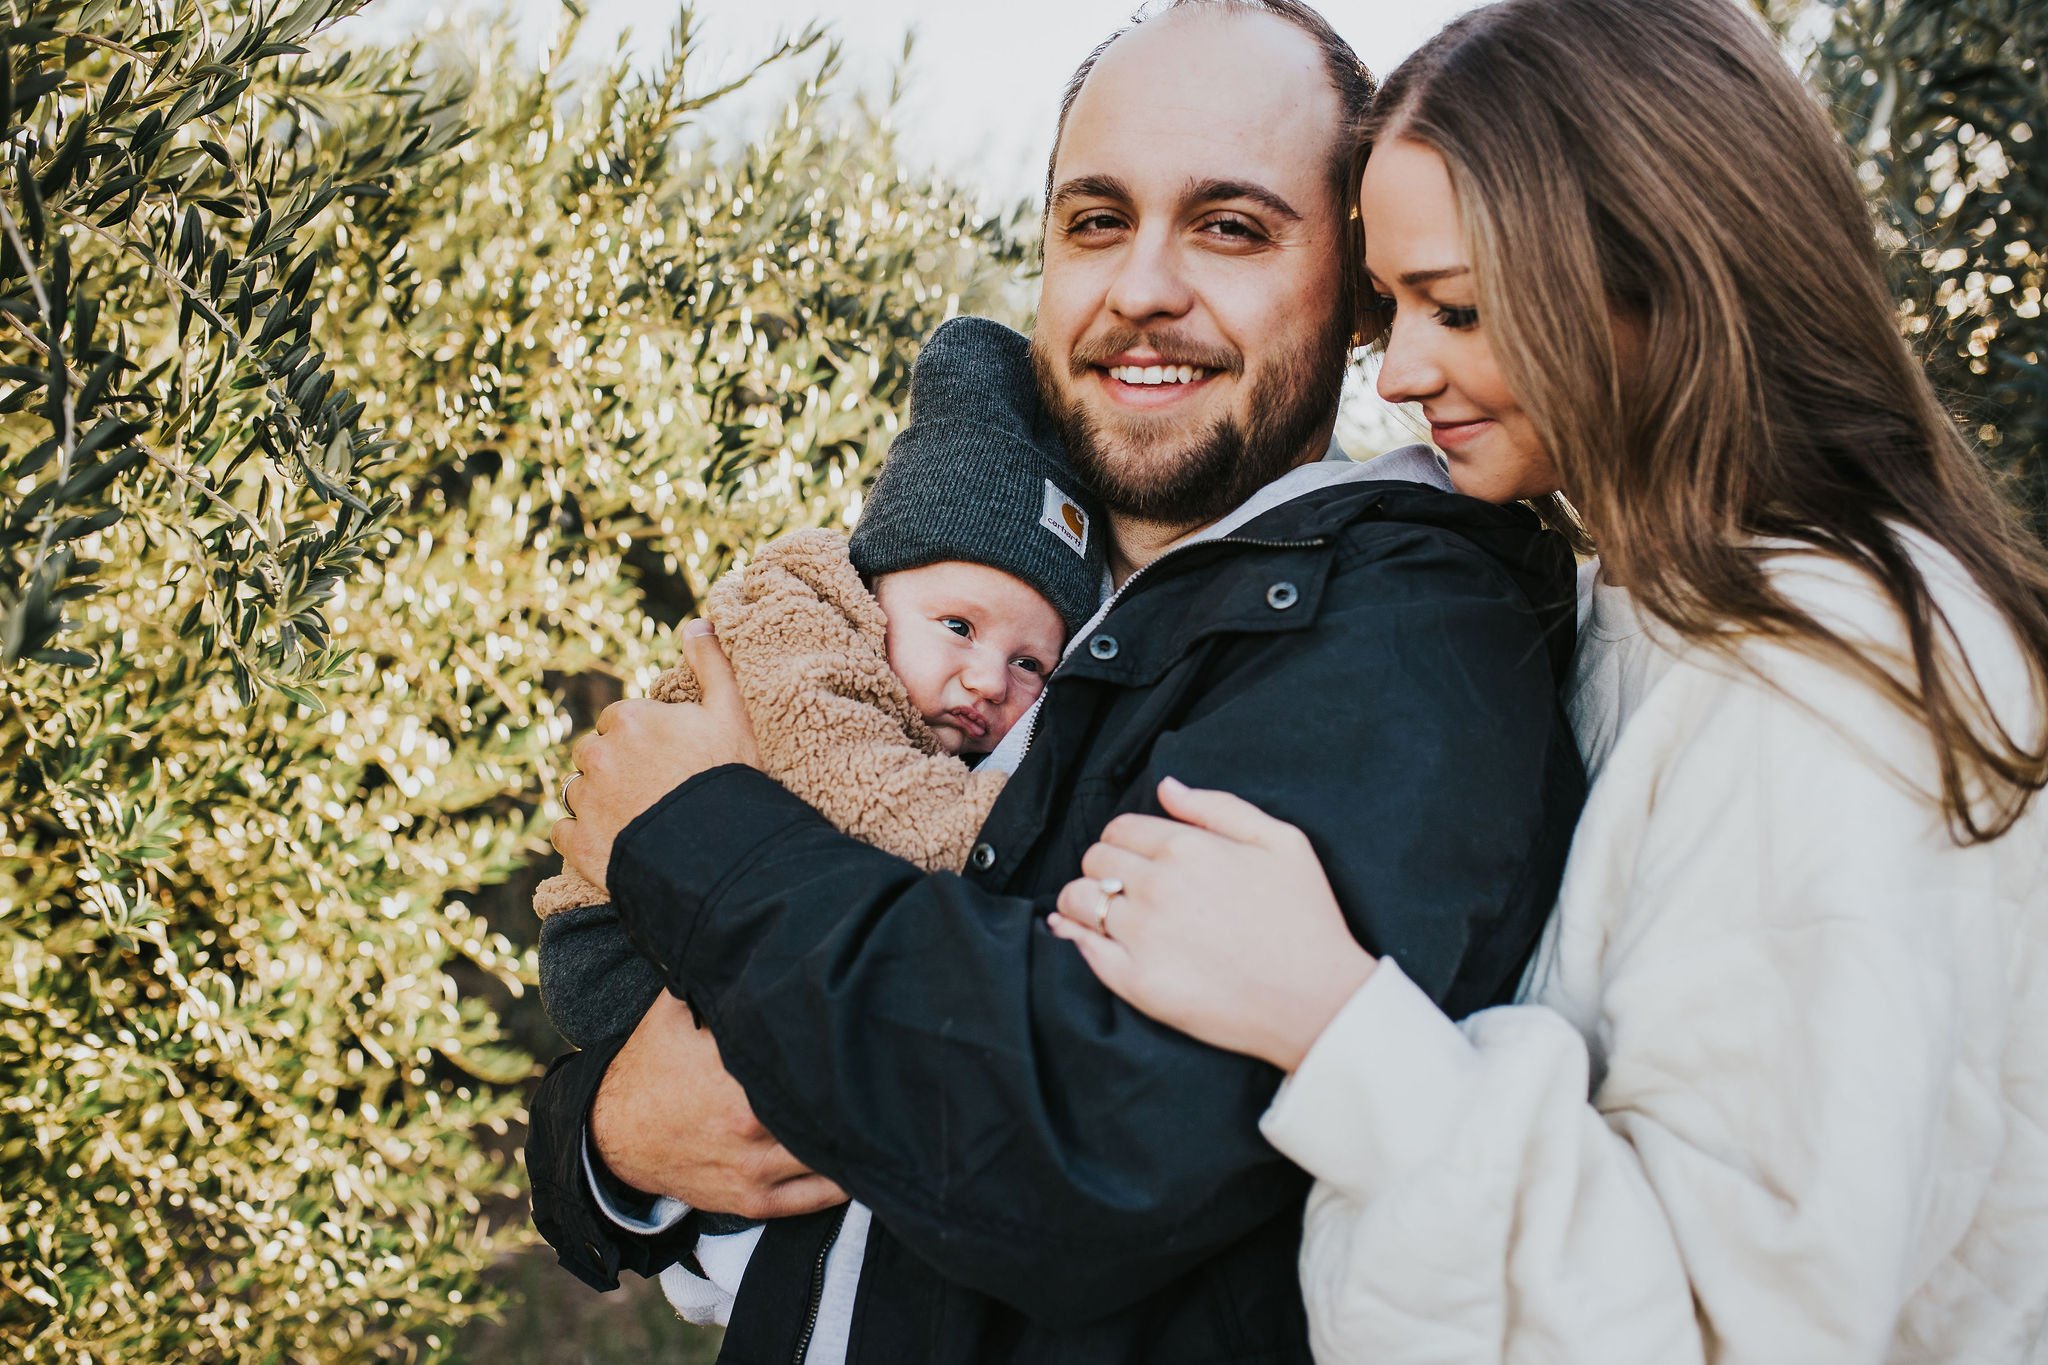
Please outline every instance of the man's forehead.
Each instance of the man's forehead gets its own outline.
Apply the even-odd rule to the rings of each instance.
[[[1314,41],[1303,30],[1270,15],[1219,6],[1174,12],[1139,26],[1112,43],[1089,75],[1069,112],[1055,167],[1056,182],[1083,176],[1113,176],[1140,193],[1177,191],[1191,181],[1250,179],[1299,195],[1323,180],[1341,109]]]

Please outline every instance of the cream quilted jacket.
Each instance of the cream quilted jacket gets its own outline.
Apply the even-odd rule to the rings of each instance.
[[[1263,1120],[1270,1141],[1316,1176],[1301,1263],[1317,1358],[1326,1362],[1558,1362],[1562,1365],[1875,1365],[1879,1362],[2048,1363],[2048,798],[1994,844],[1957,848],[1930,799],[1931,746],[1869,687],[1783,648],[1753,648],[1747,659],[1774,685],[1639,626],[1621,591],[1596,588],[1580,650],[1573,719],[1594,780],[1552,923],[1515,1004],[1454,1024],[1385,962],[1326,1030]],[[1920,559],[2006,721],[2035,736],[2044,723],[2012,639],[1946,559],[1923,546]],[[1901,635],[1871,589],[1844,567],[1804,559],[1780,568],[1789,591],[1877,649]]]

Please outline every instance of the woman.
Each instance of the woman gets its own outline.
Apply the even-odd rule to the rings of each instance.
[[[1725,0],[1507,0],[1457,21],[1394,74],[1376,105],[1361,190],[1369,270],[1391,314],[1380,387],[1389,400],[1420,402],[1464,492],[1574,510],[1602,555],[1568,701],[1593,784],[1553,919],[1516,1004],[1455,1024],[1348,936],[1307,839],[1230,796],[1162,785],[1165,818],[1121,817],[1090,852],[1054,920],[1110,988],[1162,1021],[1290,1072],[1263,1123],[1270,1141],[1317,1177],[1300,1264],[1319,1358],[1331,1361],[2040,1361],[2048,1358],[2048,813],[2048,574],[1897,335],[1869,220],[1840,143],[1757,24]]]

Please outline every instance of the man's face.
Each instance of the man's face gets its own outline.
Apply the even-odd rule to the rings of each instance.
[[[1071,460],[1113,512],[1190,528],[1217,518],[1288,468],[1321,456],[1331,433],[1351,330],[1340,304],[1344,211],[1328,175],[1341,110],[1314,43],[1302,31],[1271,16],[1223,10],[1179,12],[1143,25],[1116,41],[1093,70],[1070,111],[1054,166],[1033,357],[1048,406],[1060,422]]]

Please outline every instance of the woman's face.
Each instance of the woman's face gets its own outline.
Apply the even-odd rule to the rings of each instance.
[[[1495,503],[1531,498],[1559,491],[1560,478],[1528,418],[1505,383],[1476,306],[1476,286],[1450,176],[1441,156],[1427,146],[1398,136],[1375,147],[1363,175],[1361,202],[1371,286],[1394,317],[1378,378],[1378,392],[1390,403],[1419,403],[1431,427],[1432,439],[1448,458],[1451,480],[1461,492]]]

